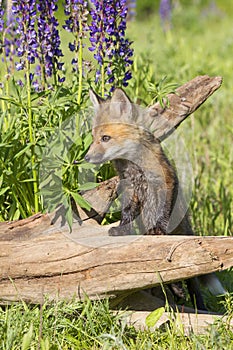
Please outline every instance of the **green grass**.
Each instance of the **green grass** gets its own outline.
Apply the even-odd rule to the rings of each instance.
[[[88,298],[83,304],[75,300],[68,302],[63,302],[59,301],[52,303],[45,302],[42,306],[28,306],[22,303],[0,308],[0,349],[7,350],[24,350],[28,349],[32,350],[36,349],[47,350],[90,349],[138,350],[145,349],[172,349],[206,349],[215,350],[223,349],[228,350],[232,349],[233,333],[226,322],[220,318],[216,318],[215,324],[209,326],[206,334],[200,335],[191,334],[187,336],[182,327],[178,326],[171,321],[167,323],[161,328],[154,331],[144,330],[145,331],[137,330],[132,326],[126,324],[124,312],[113,313],[109,308],[108,300],[91,302]],[[229,296],[228,305],[230,315],[232,315],[232,306],[233,300]],[[171,320],[173,312],[170,309]]]
[[[200,74],[219,75],[223,77],[223,85],[206,103],[179,127],[179,137],[184,142],[193,170],[193,183],[191,203],[191,216],[196,233],[202,235],[232,235],[233,222],[232,213],[233,190],[232,186],[233,172],[233,153],[232,149],[233,131],[232,120],[233,112],[232,86],[233,76],[232,64],[233,32],[232,21],[233,7],[230,2],[217,1],[220,12],[215,13],[210,11],[204,15],[201,6],[187,4],[174,10],[172,31],[166,35],[162,32],[157,15],[152,15],[143,21],[130,23],[128,34],[134,41],[135,51],[139,66],[134,71],[134,77],[127,91],[133,100],[139,97],[149,104],[145,81],[158,81],[167,76],[169,82],[182,84]],[[187,337],[172,324],[154,332],[144,331],[137,331],[132,327],[127,327],[118,315],[114,315],[109,309],[108,301],[91,303],[88,299],[83,304],[75,300],[68,302],[47,303],[41,306],[28,306],[21,303],[0,308],[0,349],[115,349],[232,349],[233,335],[227,324],[221,321],[210,327],[207,334],[197,336],[193,334]],[[30,184],[24,172],[28,165],[28,149],[23,150],[27,137],[27,126],[26,119],[19,119],[16,113],[12,115],[8,125],[3,123],[4,112],[1,121],[2,130],[6,130],[1,139],[2,159],[9,185],[4,184],[2,174],[0,174],[1,196],[5,195],[4,190],[11,185],[18,190],[13,193],[21,199],[12,204],[9,197],[4,198],[5,211],[0,213],[0,220],[6,220],[10,212],[14,218],[20,217],[20,208],[15,203],[21,203],[23,211],[30,213],[32,209],[26,207],[32,197]],[[65,113],[74,113],[73,107],[66,101],[74,98],[71,91],[60,99],[55,95],[50,98],[47,105],[40,107],[42,120],[37,120],[38,134],[43,134],[46,143],[47,130],[53,127],[54,120],[63,120]],[[228,271],[218,275],[229,292],[233,290],[233,271]],[[219,311],[218,300],[204,291],[205,300],[210,309]],[[232,317],[232,299],[228,298],[222,307]],[[17,156],[17,152],[26,152],[22,162],[21,154]],[[68,50],[64,50],[67,63],[69,60]],[[47,108],[50,112],[50,120],[47,119]],[[12,134],[17,129],[24,132]],[[62,98],[67,102],[65,109]],[[64,39],[68,37],[64,32]],[[42,123],[43,117],[46,123]],[[24,184],[22,189],[19,185]]]

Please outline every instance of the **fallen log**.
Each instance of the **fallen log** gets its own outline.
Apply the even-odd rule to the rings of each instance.
[[[11,228],[11,232],[8,231],[8,238],[0,239],[0,300],[4,302],[9,301],[23,300],[36,303],[41,302],[47,294],[51,299],[58,298],[70,299],[75,296],[83,299],[86,294],[92,299],[101,298],[108,296],[114,298],[142,289],[158,285],[162,282],[167,283],[233,267],[233,240],[229,237],[152,236],[134,236],[112,237],[108,236],[109,226],[92,225],[76,222],[71,234],[66,226],[62,227],[50,226],[38,235],[20,235],[23,226]],[[40,228],[48,221],[48,216],[44,215],[33,220],[34,227]]]

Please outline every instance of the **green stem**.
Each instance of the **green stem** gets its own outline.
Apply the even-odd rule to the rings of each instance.
[[[53,59],[53,72],[54,86],[57,87],[57,73],[55,67],[55,63]]]
[[[32,111],[31,98],[31,94],[30,73],[30,64],[27,59],[26,62],[26,72],[27,92],[28,112],[28,118],[29,134],[29,138],[31,145],[31,160],[32,174],[33,182],[34,200],[35,212],[37,213],[39,210],[39,205],[38,186],[38,181],[37,172],[35,167],[36,163],[35,148],[35,143],[33,127],[34,119]]]
[[[7,61],[7,57],[6,52],[4,46],[3,48],[3,55],[4,59],[6,76],[5,87],[6,96],[9,97],[9,82],[10,76],[9,69]],[[2,100],[2,109],[4,113],[5,111],[5,121],[4,126],[6,131],[9,127],[9,123],[8,122],[10,119],[10,112],[9,114],[10,108],[10,104],[8,101],[6,104],[6,109],[5,106],[5,101]],[[6,31],[4,31],[3,36],[3,42],[4,44],[5,40]]]
[[[2,110],[3,114],[4,114],[6,110],[5,107],[5,101],[3,100],[1,100]],[[0,92],[0,94],[3,95],[3,90],[1,87]]]
[[[82,39],[80,36],[78,39],[78,91],[77,102],[79,106],[81,103],[82,92],[83,74],[83,50]],[[79,24],[80,26],[80,33],[82,33],[82,22],[81,20]]]
[[[104,98],[105,92],[105,75],[104,62],[101,67],[101,92],[102,98]]]
[[[45,70],[45,66],[44,55],[41,55],[42,59],[40,64],[41,70],[41,76],[42,84],[42,88],[44,91],[47,84],[46,74]]]

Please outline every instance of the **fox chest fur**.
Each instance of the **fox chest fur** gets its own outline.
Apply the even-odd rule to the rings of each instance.
[[[115,228],[111,228],[109,234],[112,235],[122,235],[132,233],[140,232],[140,234],[154,234],[158,235],[169,234],[193,234],[183,203],[181,193],[178,197],[179,186],[176,174],[159,145],[154,145],[150,140],[150,150],[146,148],[140,152],[138,152],[137,157],[142,157],[136,161],[119,159],[113,161],[120,178],[119,191],[121,195],[121,221],[119,226]],[[153,152],[153,148],[157,148],[157,152]],[[173,221],[172,217],[176,218]]]

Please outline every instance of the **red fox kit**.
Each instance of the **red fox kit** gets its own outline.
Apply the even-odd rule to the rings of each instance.
[[[155,139],[154,135],[145,127],[147,110],[132,104],[126,94],[120,89],[116,89],[111,99],[103,100],[91,91],[90,96],[95,109],[95,115],[93,129],[93,142],[85,158],[88,162],[97,163],[102,163],[113,160],[121,181],[122,203],[122,213],[120,225],[109,230],[109,235],[123,235],[133,233],[136,225],[141,233],[162,235],[167,234],[193,235],[193,233],[180,190],[176,172],[164,153],[159,140]],[[196,300],[197,309],[206,309],[200,293],[197,279],[193,278],[187,282],[192,301]],[[207,282],[217,295],[225,292],[223,288],[215,275],[205,275]]]

